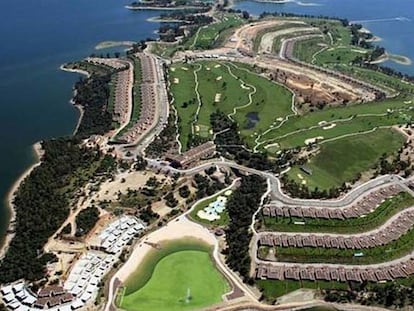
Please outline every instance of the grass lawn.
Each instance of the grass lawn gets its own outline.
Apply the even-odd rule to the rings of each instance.
[[[256,132],[261,133],[278,122],[277,120],[293,113],[291,109],[292,99],[292,95],[290,91],[284,87],[256,74],[250,70],[245,70],[245,68],[236,64],[231,68],[232,72],[246,83],[255,87],[256,91],[252,97],[252,104],[245,108],[238,110],[238,113],[234,117],[238,123],[241,130],[241,134],[245,137],[248,143],[252,144],[253,138],[250,137]],[[247,113],[257,113],[259,121],[251,128]]]
[[[190,64],[178,63],[180,64],[174,64],[170,69],[169,74],[171,86],[170,89],[174,97],[174,105],[177,110],[179,118],[179,122],[180,140],[184,150],[186,150],[189,136],[192,132],[192,126],[198,105],[197,97],[194,90],[196,86],[195,84],[194,71],[197,67]]]
[[[391,217],[397,213],[409,207],[414,205],[414,199],[408,192],[402,192],[394,197],[386,200],[371,213],[367,214],[365,217],[353,218],[344,220],[326,219],[319,219],[292,217],[262,217],[261,222],[265,229],[284,232],[318,232],[343,234],[350,233],[357,233],[372,230],[382,225]],[[304,222],[304,225],[295,225],[294,222]]]
[[[230,189],[226,188],[221,191],[214,196],[214,197],[200,201],[193,209],[190,213],[189,215],[192,220],[200,223],[209,225],[214,226],[223,226],[228,224],[229,222],[229,218],[227,210],[224,210],[222,214],[220,216],[221,218],[217,220],[211,222],[205,219],[202,219],[197,216],[198,211],[202,210],[203,209],[216,200],[218,196],[223,195],[224,197],[224,193]]]
[[[234,108],[238,107],[237,112],[233,117],[238,123],[242,130],[241,134],[252,144],[254,139],[251,135],[255,132],[263,131],[273,124],[278,118],[282,118],[291,113],[291,94],[287,89],[260,76],[253,72],[251,67],[224,62],[212,61],[204,61],[193,64],[186,64],[182,63],[174,64],[170,69],[171,90],[175,99],[174,104],[179,114],[180,139],[185,151],[188,141],[188,137],[192,132],[192,125],[194,124],[195,134],[206,137],[210,135],[210,115],[218,109],[228,115],[232,113]],[[195,89],[196,88],[194,71],[196,71],[197,78],[199,83],[198,88],[202,105],[197,117],[198,122],[194,123],[198,106],[198,101]],[[257,114],[259,121],[255,124],[251,124],[248,117],[250,113]],[[252,101],[249,105],[249,94],[252,94]]]
[[[355,66],[349,66],[342,64],[337,64],[336,66],[332,66],[333,69],[356,77],[370,82],[381,87],[387,87],[392,88],[398,90],[402,92],[410,93],[414,91],[414,84],[410,83],[406,83],[402,82],[400,78],[395,77],[387,75],[383,73],[363,68]],[[408,95],[408,99],[412,99],[410,95]]]
[[[318,263],[347,264],[358,265],[373,264],[385,262],[400,258],[412,252],[414,248],[414,230],[411,230],[404,235],[403,235],[397,240],[391,242],[385,245],[372,248],[360,249],[360,250],[328,248],[324,248],[320,247],[316,248],[308,247],[299,248],[287,247],[275,247],[275,255],[278,261],[286,262],[309,263]],[[363,256],[359,257],[354,256],[355,253],[363,253]]]
[[[258,52],[259,47],[262,40],[262,37],[267,33],[275,32],[280,31],[286,29],[292,28],[309,27],[309,25],[305,24],[299,24],[291,22],[287,22],[287,23],[276,26],[269,28],[263,29],[259,31],[253,41],[253,51]]]
[[[311,63],[313,55],[322,49],[324,44],[328,44],[328,40],[320,38],[313,38],[311,39],[299,41],[295,43],[295,47],[293,53],[294,57],[305,62]]]
[[[132,93],[133,91],[133,104],[130,122],[127,124],[117,136],[119,137],[121,136],[131,128],[139,120],[141,109],[141,94],[140,85],[142,81],[142,76],[140,59],[135,57],[130,57],[131,61],[133,62],[134,68],[134,83]]]
[[[219,39],[219,34],[227,29],[235,27],[243,24],[243,20],[240,17],[232,15],[226,15],[220,22],[214,23],[203,27],[199,29],[198,34],[196,33],[190,38],[188,40],[185,45],[184,44],[185,49],[201,49],[206,50],[212,48]]]
[[[306,165],[312,170],[312,175],[308,175],[300,171],[298,166],[293,167],[288,173],[288,177],[299,183],[306,184],[309,188],[328,189],[339,186],[346,182],[353,180],[358,174],[367,171],[375,166],[379,161],[383,154],[389,155],[395,152],[402,146],[405,141],[404,137],[397,132],[389,129],[379,129],[371,133],[343,138],[333,141],[321,144],[319,153],[310,159]]]
[[[336,20],[318,19],[311,19],[310,24],[321,29],[323,31],[328,33],[329,32],[332,36],[333,41],[333,45],[351,45],[351,33],[350,28],[344,27],[341,22]]]
[[[352,46],[346,46],[344,47],[330,48],[319,53],[316,57],[316,64],[323,65],[327,65],[331,63],[338,63],[349,64],[359,56],[363,56],[368,51]]]
[[[86,71],[92,75],[105,75],[113,72],[113,69],[110,67],[102,64],[98,64],[90,63],[86,61],[81,61],[79,62],[69,63],[65,65],[66,68],[71,69],[80,69]]]
[[[269,131],[260,138],[261,146],[265,146],[269,144],[277,143],[281,146],[274,151],[286,148],[305,146],[305,139],[321,136],[325,139],[341,136],[345,134],[355,133],[374,129],[379,126],[387,126],[399,124],[405,124],[411,119],[414,114],[411,108],[413,106],[412,102],[406,101],[401,98],[397,98],[378,102],[326,109],[292,117],[280,127]],[[324,121],[336,125],[332,128],[328,129],[323,129],[324,125],[319,124]]]
[[[152,42],[151,45],[151,52],[157,55],[165,58],[169,58],[173,56],[178,49],[179,48],[178,44],[174,44],[158,42]]]
[[[154,252],[163,252],[162,256],[153,254],[140,269],[152,268],[150,274],[150,278],[145,278],[144,282],[138,278],[149,273],[144,270],[143,274],[134,274],[126,283],[126,289],[125,294],[121,300],[120,308],[130,311],[140,310],[163,311],[197,310],[222,301],[222,295],[229,290],[229,286],[225,279],[216,269],[210,257],[208,246],[198,245],[194,242],[175,242],[169,245],[163,245],[163,249],[159,251],[154,250]],[[188,302],[186,300],[189,289],[191,297]]]
[[[264,297],[267,301],[271,301],[277,299],[277,298],[301,288],[316,289],[344,289],[344,290],[348,288],[348,284],[334,281],[329,282],[323,281],[303,281],[285,280],[281,281],[277,280],[257,280],[256,283],[258,287],[262,292]]]

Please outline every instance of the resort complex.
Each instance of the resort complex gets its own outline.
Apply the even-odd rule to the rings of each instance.
[[[61,69],[79,74],[71,103],[80,110],[80,120],[72,136],[42,141],[37,149],[39,161],[15,186],[8,199],[14,220],[10,225],[0,259],[0,310],[33,311],[112,310],[141,311],[242,310],[296,310],[323,307],[345,310],[381,310],[385,308],[408,310],[414,300],[414,127],[414,78],[382,65],[383,59],[403,65],[411,63],[407,57],[389,54],[375,43],[378,39],[358,23],[339,18],[281,13],[264,13],[257,17],[231,8],[232,3],[225,1],[139,1],[126,7],[133,15],[145,10],[168,10],[153,21],[160,22],[159,39],[129,43],[126,51],[99,56],[95,54],[78,61],[63,64]]]
[[[19,281],[1,288],[2,295],[7,307],[12,310],[62,310],[66,311],[78,309],[86,305],[90,305],[97,296],[100,285],[106,275],[113,269],[113,265],[119,260],[119,257],[128,243],[141,233],[145,226],[134,217],[127,216],[123,216],[108,225],[97,237],[93,239],[93,245],[90,245],[88,250],[76,256],[76,260],[65,277],[61,282],[63,286],[53,285],[42,288],[36,293],[26,287],[25,282]]]

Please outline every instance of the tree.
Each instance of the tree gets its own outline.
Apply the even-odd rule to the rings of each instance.
[[[188,198],[191,193],[188,186],[186,185],[185,185],[179,188],[179,195],[183,198]]]
[[[243,11],[242,14],[243,19],[244,19],[248,20],[250,17],[250,16],[249,12],[245,11]]]

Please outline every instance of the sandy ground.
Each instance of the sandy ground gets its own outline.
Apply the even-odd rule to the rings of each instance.
[[[131,172],[127,171],[117,175],[114,181],[107,181],[101,184],[100,189],[97,193],[93,195],[93,199],[102,201],[105,200],[112,200],[116,197],[118,192],[120,191],[124,194],[128,188],[135,190],[140,189],[138,188],[143,187],[148,179],[153,176],[156,176],[156,174],[150,171],[142,172]],[[160,180],[160,178],[157,179]]]
[[[326,130],[334,128],[336,125],[337,124],[333,123],[329,125],[323,127],[323,130]]]
[[[307,139],[304,141],[305,145],[308,145],[314,143],[318,140],[321,140],[325,138],[323,136],[320,136],[316,137]]]
[[[32,165],[15,181],[7,195],[7,204],[10,210],[10,219],[9,226],[8,230],[12,229],[11,224],[15,219],[16,215],[14,208],[13,202],[16,193],[24,179],[29,176],[33,169],[40,165],[40,159],[43,153],[40,142],[33,144],[33,150],[37,158],[36,162]],[[14,236],[14,234],[6,234],[5,238],[0,250],[0,260],[4,256],[7,251],[9,244]]]
[[[59,68],[64,71],[68,72],[81,74],[87,76],[85,77],[90,77],[90,76],[89,72],[85,71],[86,70],[76,69],[70,69],[65,67],[65,65],[61,65]]]
[[[116,276],[124,283],[130,275],[137,269],[147,254],[154,248],[143,242],[157,243],[168,240],[175,240],[189,237],[199,239],[213,246],[216,243],[214,235],[205,228],[188,220],[185,216],[181,216],[160,229],[149,234],[146,238],[136,245],[129,259],[128,260],[117,273]]]
[[[314,299],[315,299],[315,291],[310,289],[301,289],[294,291],[278,298],[278,303],[283,304],[287,303],[306,302],[310,301]]]
[[[278,31],[265,33],[262,37],[258,51],[260,53],[271,53],[276,38],[281,36],[288,35],[296,33],[299,35],[300,33],[313,31],[318,32],[319,30],[318,28],[312,27],[293,27],[291,28],[283,29]]]
[[[74,210],[72,210],[69,216],[56,232],[60,232],[67,224],[71,224],[72,228],[72,235],[76,227],[75,222],[76,217],[79,213],[81,211],[91,205],[94,200],[96,202],[105,200],[112,201],[116,200],[119,191],[125,193],[128,188],[135,190],[145,185],[147,179],[157,175],[152,172],[135,172],[126,171],[115,176],[115,180],[111,181],[109,180],[101,184],[100,190],[87,197],[80,198]],[[83,246],[76,244],[70,245],[66,242],[53,239],[54,235],[53,234],[43,248],[47,251],[52,250],[75,251],[79,251]],[[100,209],[100,219],[105,223],[105,216],[108,213],[104,210]],[[95,228],[91,231],[91,235],[99,229]],[[91,236],[87,236],[84,240],[89,241]],[[88,184],[85,189],[89,188]],[[96,225],[99,226],[100,222]]]

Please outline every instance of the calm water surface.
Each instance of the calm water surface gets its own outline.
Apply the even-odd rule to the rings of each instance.
[[[251,14],[258,15],[264,11],[271,12],[282,12],[341,17],[346,18],[351,21],[358,21],[375,34],[383,39],[378,44],[385,47],[390,53],[406,55],[414,61],[414,1],[410,0],[335,0],[313,0],[295,1],[283,4],[269,3],[260,3],[252,1],[241,1],[236,3],[235,8],[249,11]],[[389,62],[384,65],[392,67],[400,71],[414,75],[414,65],[406,66]]]
[[[0,36],[1,40],[0,55],[0,139],[1,143],[0,162],[0,196],[2,204],[0,210],[0,236],[2,237],[7,227],[9,215],[4,200],[8,191],[15,180],[33,161],[31,145],[41,139],[71,134],[78,119],[78,112],[68,103],[71,97],[73,84],[78,79],[77,75],[63,72],[58,69],[62,63],[83,58],[95,52],[94,47],[100,42],[106,40],[139,40],[155,36],[154,32],[159,24],[146,22],[146,18],[160,14],[155,12],[131,12],[123,7],[129,1],[111,0],[40,0],[35,1],[9,0],[2,2],[0,13]]]

